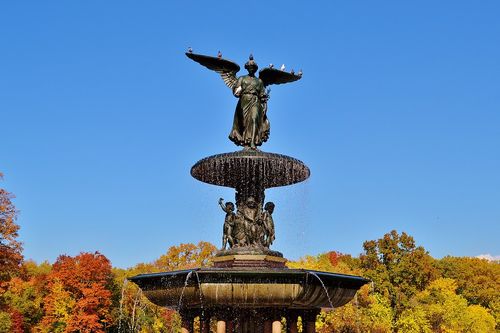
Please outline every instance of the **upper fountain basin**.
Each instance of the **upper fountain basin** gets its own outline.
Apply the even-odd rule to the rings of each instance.
[[[191,169],[191,175],[195,178],[203,182],[215,185],[237,188],[245,187],[249,184],[254,184],[262,188],[270,188],[294,184],[306,180],[310,175],[310,169],[302,162],[294,158],[284,155],[253,150],[246,149],[241,151],[215,155],[205,158],[197,162]]]

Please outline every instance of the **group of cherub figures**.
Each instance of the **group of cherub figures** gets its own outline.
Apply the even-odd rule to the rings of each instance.
[[[275,238],[275,233],[274,224],[272,216],[275,206],[273,202],[267,202],[264,206],[264,210],[261,209],[261,205],[257,203],[253,197],[249,197],[244,203],[238,204],[237,212],[235,214],[235,205],[231,202],[225,202],[221,197],[219,200],[219,205],[226,214],[224,223],[222,245],[222,251],[229,245],[229,248],[238,247],[260,247],[269,248]]]

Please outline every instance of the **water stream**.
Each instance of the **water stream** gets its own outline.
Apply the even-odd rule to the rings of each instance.
[[[186,277],[183,288],[180,295],[179,301],[177,307],[178,310],[180,310],[182,305],[182,301],[184,294],[186,288],[189,280],[193,272],[194,271],[189,271],[189,272],[186,276]]]
[[[333,309],[334,307],[327,289],[325,285],[319,276],[314,272],[309,271],[307,273],[312,275],[317,278],[320,282],[324,290],[331,308]]]
[[[203,305],[203,297],[201,285],[201,284],[197,269],[194,272],[196,276],[197,280],[199,293],[200,301],[201,312],[203,313],[204,312]]]
[[[125,290],[128,282],[128,279],[124,278],[121,291],[121,295],[119,305],[119,312],[118,329],[118,333],[122,332],[121,331],[122,320],[123,312],[123,302]]]
[[[359,312],[359,308],[358,297],[357,292],[354,297],[355,310],[356,316],[356,332],[359,333],[360,333],[360,328],[359,321],[360,323]]]

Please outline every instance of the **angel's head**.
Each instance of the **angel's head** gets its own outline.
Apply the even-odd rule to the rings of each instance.
[[[253,55],[250,55],[249,58],[250,59],[246,62],[244,66],[247,71],[248,71],[250,75],[255,74],[258,68],[257,62],[256,64],[255,60],[254,62]]]

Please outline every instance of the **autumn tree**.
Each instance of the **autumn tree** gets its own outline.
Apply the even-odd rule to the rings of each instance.
[[[5,292],[8,288],[9,281],[14,277],[19,274],[21,264],[23,259],[21,243],[17,240],[19,227],[16,223],[17,215],[17,211],[12,201],[14,196],[3,188],[0,188],[0,332],[22,332],[23,328],[22,323],[23,319],[19,312],[9,306],[5,298]],[[0,180],[3,180],[3,174],[0,172]]]
[[[175,332],[180,330],[180,317],[176,311],[158,306],[148,301],[139,288],[135,284],[127,282],[127,277],[145,273],[170,271],[210,266],[217,249],[213,244],[201,241],[197,244],[187,243],[176,246],[172,246],[162,255],[158,259],[151,263],[141,263],[132,268],[126,270],[114,268],[115,284],[119,286],[117,295],[118,301],[118,309],[115,309],[114,314],[115,327],[120,327],[121,330],[129,332]]]
[[[428,322],[433,332],[460,332],[483,333],[495,333],[495,319],[485,308],[478,305],[468,305],[467,300],[463,297],[456,294],[457,284],[453,279],[439,278],[431,283],[425,290],[418,293],[414,298],[413,307],[418,311],[423,311]]]
[[[2,284],[7,281],[13,276],[19,272],[20,265],[23,259],[21,243],[17,240],[19,227],[16,223],[17,215],[17,211],[12,201],[14,197],[13,195],[2,188],[0,188],[0,289]],[[3,174],[0,172],[0,180],[3,179]]]
[[[169,271],[183,269],[187,269],[199,267],[206,267],[211,265],[211,261],[218,249],[212,244],[208,242],[200,241],[197,245],[189,243],[170,247],[167,252],[154,262],[153,265],[157,271]]]
[[[111,265],[108,259],[99,252],[93,253],[82,253],[75,257],[63,255],[58,258],[54,264],[48,278],[48,293],[44,299],[45,307],[45,315],[38,328],[43,332],[74,332],[89,333],[104,332],[111,324],[111,309],[112,303],[111,299],[112,279]]]
[[[342,307],[332,310],[326,311],[322,311],[318,317],[316,324],[319,333],[347,333],[351,332],[392,333],[393,312],[387,299],[383,295],[376,293],[371,293],[368,286],[363,286],[352,301]],[[358,302],[358,296],[364,300]]]
[[[332,251],[325,253],[314,256],[307,255],[296,261],[288,261],[286,267],[298,269],[306,269],[348,274],[360,274],[361,272],[359,268],[359,259],[354,258],[350,255],[341,253],[337,251]]]
[[[380,239],[363,242],[364,252],[360,257],[361,265],[365,272],[365,276],[373,281],[375,291],[389,298],[391,306],[396,311],[396,316],[400,314],[408,304],[410,298],[419,291],[424,290],[428,285],[436,276],[436,271],[433,265],[433,259],[422,246],[417,247],[413,238],[404,232],[400,235],[394,230],[386,234]]]
[[[498,305],[500,305],[500,263],[483,259],[467,257],[452,257],[448,256],[436,261],[436,267],[439,269],[441,277],[453,279],[457,285],[457,294],[462,296],[471,304],[475,304],[480,305],[491,310],[493,314],[496,318],[500,319],[500,315]]]

